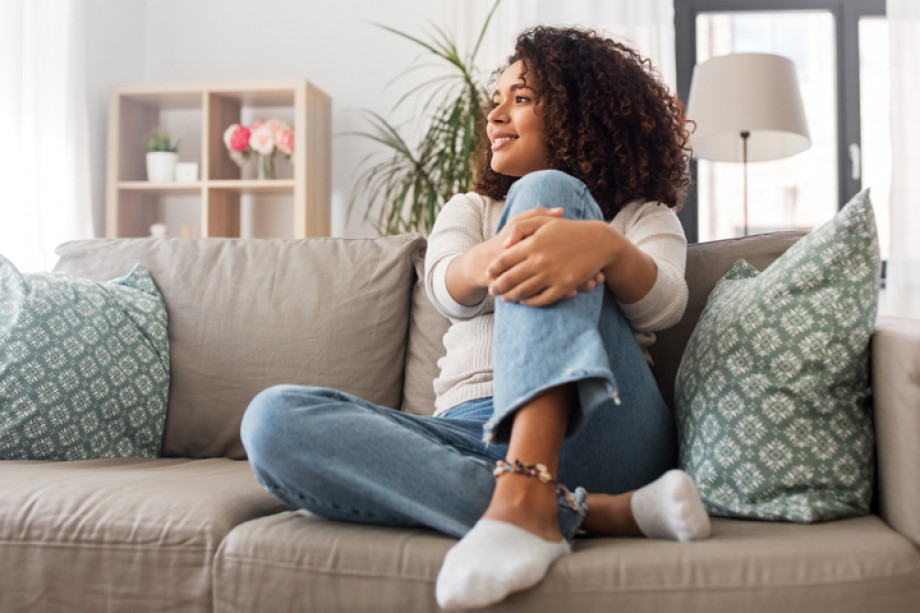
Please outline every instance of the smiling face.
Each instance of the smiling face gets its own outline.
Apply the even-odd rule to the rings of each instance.
[[[488,116],[487,134],[491,143],[492,154],[491,165],[495,172],[509,176],[520,177],[531,172],[549,168],[544,120],[536,113],[534,93],[524,78],[525,67],[521,61],[517,61],[502,73],[492,98],[492,109]]]

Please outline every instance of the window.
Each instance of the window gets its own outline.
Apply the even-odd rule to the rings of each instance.
[[[694,65],[712,57],[732,53],[763,52],[786,56],[795,64],[812,141],[811,149],[790,158],[748,164],[748,195],[750,206],[750,229],[752,233],[780,230],[808,230],[826,221],[864,185],[872,186],[883,249],[887,249],[888,146],[887,141],[887,34],[885,30],[884,0],[760,0],[755,3],[743,0],[675,0],[678,94],[686,102]],[[681,214],[689,241],[705,241],[742,235],[743,170],[740,164],[700,160],[692,164],[694,187]],[[861,71],[867,75],[859,89]]]
[[[889,42],[888,23],[884,17],[861,17],[859,21],[860,110],[861,174],[863,185],[870,187],[879,233],[881,256],[886,261],[890,254],[890,215],[889,202],[891,179],[890,88]]]

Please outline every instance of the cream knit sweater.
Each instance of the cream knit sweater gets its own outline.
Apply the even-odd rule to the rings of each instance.
[[[425,282],[428,295],[436,308],[453,322],[443,339],[446,353],[439,361],[440,375],[433,383],[437,395],[435,416],[462,402],[492,395],[493,298],[488,297],[477,306],[465,306],[456,302],[448,292],[445,280],[446,271],[450,261],[494,235],[504,203],[475,193],[456,195],[443,207],[430,234],[426,258]],[[636,200],[625,205],[609,224],[655,260],[658,272],[655,284],[645,297],[633,304],[620,304],[648,361],[648,348],[655,340],[654,332],[674,325],[683,314],[687,300],[687,288],[684,276],[686,253],[686,239],[675,212],[664,205]]]

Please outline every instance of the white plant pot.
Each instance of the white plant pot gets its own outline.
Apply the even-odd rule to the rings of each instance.
[[[148,181],[156,183],[171,182],[175,181],[175,170],[178,159],[178,154],[174,152],[147,152],[146,157],[147,171]]]

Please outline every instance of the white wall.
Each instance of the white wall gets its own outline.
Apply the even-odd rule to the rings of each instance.
[[[324,90],[333,99],[333,176],[332,229],[334,235],[373,235],[372,227],[362,222],[360,212],[347,221],[344,215],[359,161],[372,149],[369,141],[345,134],[366,127],[355,109],[368,108],[388,116],[393,104],[415,79],[414,75],[387,89],[393,78],[407,68],[419,54],[416,47],[373,25],[373,21],[421,35],[432,21],[443,26],[455,0],[434,3],[429,0],[338,0],[330,3],[313,0],[87,0],[87,56],[92,138],[93,191],[97,234],[102,235],[104,215],[105,143],[108,88],[118,83],[208,79],[305,78]]]
[[[97,236],[104,236],[105,204],[105,166],[108,102],[108,93],[111,86],[120,83],[144,80],[145,2],[117,0],[86,0],[86,66],[90,137],[90,163],[95,232]]]

